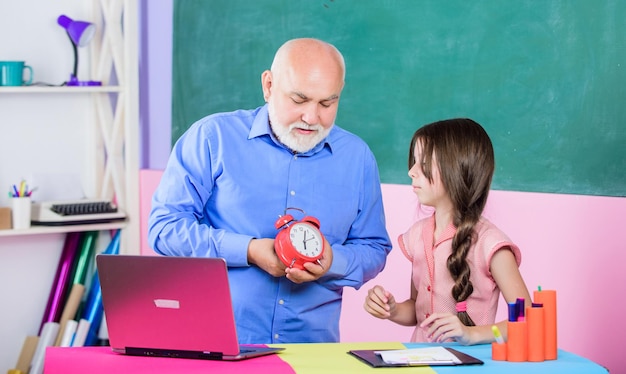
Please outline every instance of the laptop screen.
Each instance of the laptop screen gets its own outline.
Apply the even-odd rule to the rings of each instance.
[[[226,355],[237,355],[239,351],[225,260],[220,258],[111,255],[98,255],[96,259],[102,294],[102,298],[110,344],[114,351],[131,354],[127,349],[211,352]]]

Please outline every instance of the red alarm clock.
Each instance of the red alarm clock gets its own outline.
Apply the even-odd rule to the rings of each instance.
[[[285,266],[292,268],[304,269],[303,264],[307,262],[316,262],[321,265],[319,259],[323,256],[325,240],[320,230],[320,223],[317,218],[310,216],[305,216],[297,222],[291,214],[285,214],[276,221],[275,226],[279,231],[276,236],[274,245],[277,256]],[[304,214],[303,210],[296,208],[287,208],[285,212],[290,209],[299,210]]]

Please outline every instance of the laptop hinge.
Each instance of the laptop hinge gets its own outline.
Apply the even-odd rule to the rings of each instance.
[[[125,353],[129,355],[140,356],[165,357],[178,358],[203,359],[207,359],[220,360],[223,358],[223,354],[219,352],[186,351],[182,350],[154,349],[131,347],[125,347]]]

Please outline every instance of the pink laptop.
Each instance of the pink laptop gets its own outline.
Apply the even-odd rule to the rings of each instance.
[[[103,305],[111,349],[116,352],[131,355],[226,360],[240,360],[275,353],[283,349],[242,345],[238,343],[225,260],[220,258],[202,258],[158,256],[101,255],[95,256],[101,288]]]

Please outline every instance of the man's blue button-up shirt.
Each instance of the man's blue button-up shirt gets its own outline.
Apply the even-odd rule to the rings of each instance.
[[[335,125],[325,140],[309,152],[296,155],[277,140],[269,128],[267,105],[256,109],[210,115],[196,122],[175,144],[160,183],[153,197],[149,226],[149,243],[158,253],[177,256],[222,257],[227,261],[239,343],[339,342],[339,321],[343,286],[358,288],[378,274],[384,267],[387,256],[392,247],[386,231],[378,168],[373,154],[363,140]],[[328,273],[315,282],[295,284],[284,277],[274,277],[247,262],[247,244],[254,238],[274,238],[277,233],[274,223],[287,207],[296,207],[321,220],[321,230],[333,248],[333,263]],[[296,220],[300,218],[297,211],[288,211]]]

